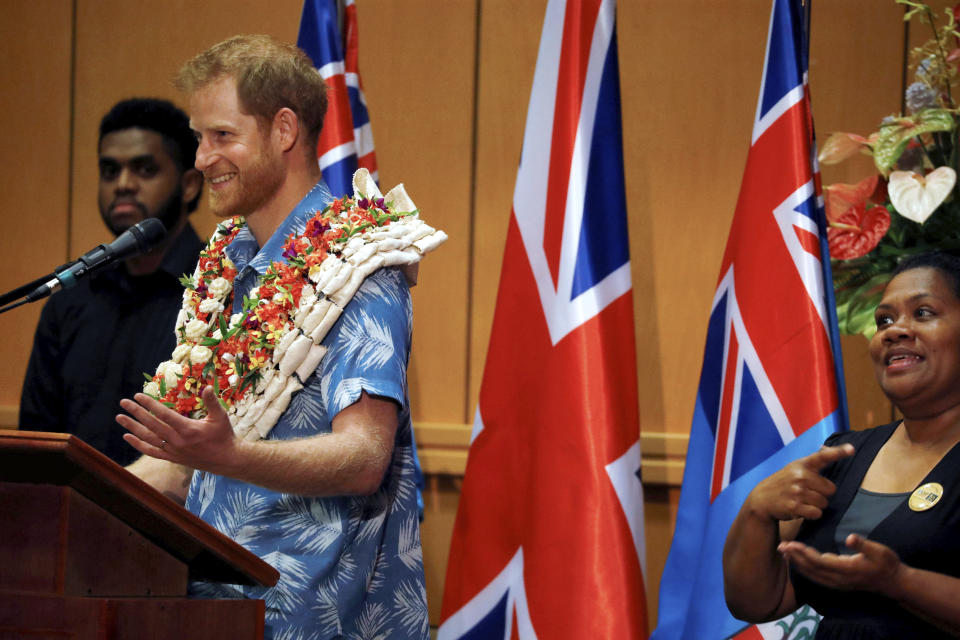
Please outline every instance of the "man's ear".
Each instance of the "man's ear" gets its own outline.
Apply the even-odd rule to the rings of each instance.
[[[182,203],[186,205],[194,200],[200,192],[203,182],[203,176],[196,168],[190,168],[183,173],[181,177],[182,199]]]
[[[296,113],[287,107],[283,107],[274,116],[273,128],[279,142],[281,151],[284,152],[291,150],[296,144],[299,137],[299,122]]]

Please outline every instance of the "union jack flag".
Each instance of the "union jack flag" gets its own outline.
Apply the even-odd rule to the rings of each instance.
[[[614,0],[550,0],[547,6],[529,106],[493,326],[449,560],[439,638],[644,638],[647,633],[643,572],[643,515],[633,319],[623,170]]]
[[[651,638],[663,640],[728,638],[748,626],[732,617],[724,602],[721,559],[725,536],[742,503],[757,482],[796,458],[815,452],[830,433],[846,427],[846,419],[823,204],[816,158],[807,81],[807,45],[803,11],[799,0],[773,0],[763,77],[747,164],[711,310],[699,388],[695,406],[675,532],[661,584],[658,625]],[[769,628],[750,627],[743,637],[762,638]]]
[[[358,67],[358,43],[357,10],[353,0],[344,0],[342,41],[335,0],[304,0],[297,45],[307,53],[328,85],[328,108],[318,143],[318,160],[324,178],[335,197],[352,194],[352,176],[359,167],[367,168],[376,181],[378,177],[373,137]]]

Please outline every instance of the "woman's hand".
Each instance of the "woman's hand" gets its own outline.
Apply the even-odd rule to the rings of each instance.
[[[753,514],[774,520],[787,521],[800,518],[809,519],[819,519],[836,489],[835,484],[818,473],[824,468],[835,461],[854,455],[854,447],[848,443],[834,447],[823,447],[817,452],[792,462],[779,471],[760,482],[747,498],[745,505]]]
[[[795,541],[781,543],[778,549],[796,570],[808,578],[827,587],[840,590],[857,590],[870,591],[892,596],[903,566],[897,554],[890,548],[880,543],[868,540],[856,534],[850,534],[845,541],[847,547],[857,553],[850,555],[839,555],[831,553],[821,553],[811,547]]]
[[[729,530],[724,549],[723,562],[725,596],[730,611],[740,619],[753,622],[775,620],[798,607],[789,579],[786,560],[778,547],[782,540],[790,537],[801,518],[818,519],[836,489],[833,483],[820,475],[820,470],[837,460],[854,455],[854,448],[850,443],[835,447],[823,447],[817,452],[793,462],[758,484],[747,498]]]

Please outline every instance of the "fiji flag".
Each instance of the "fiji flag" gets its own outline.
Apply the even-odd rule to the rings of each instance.
[[[733,618],[725,606],[720,558],[726,534],[745,497],[760,480],[783,467],[790,460],[815,452],[830,433],[846,427],[835,318],[822,202],[807,87],[806,32],[799,0],[774,0],[762,84],[747,164],[713,302],[674,537],[661,584],[658,625],[652,637],[659,640],[729,638],[748,625]],[[765,638],[770,629],[751,627],[742,637]],[[793,616],[787,625],[809,624],[800,619],[814,616],[808,609]]]
[[[547,7],[530,101],[490,343],[448,565],[439,638],[529,639],[644,638],[647,634],[643,572],[643,513],[632,301],[623,173],[614,0],[550,0]]]
[[[318,144],[318,157],[323,176],[335,197],[352,194],[352,176],[359,167],[367,168],[376,181],[377,169],[372,132],[358,69],[358,47],[357,10],[353,0],[345,0],[342,41],[335,0],[304,0],[297,45],[307,53],[328,85],[328,108]]]

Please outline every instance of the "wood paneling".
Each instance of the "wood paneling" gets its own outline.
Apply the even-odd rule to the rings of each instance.
[[[70,88],[72,9],[70,3],[57,0],[40,0],[36,2],[3,2],[0,24],[0,59],[6,61],[0,67],[0,130],[3,142],[0,148],[0,213],[4,219],[0,256],[0,291],[5,292],[52,271],[66,259],[68,213],[71,100]],[[0,406],[17,407],[40,305],[35,304],[8,312],[0,317],[0,360],[5,364],[0,370]]]
[[[401,2],[358,2],[361,72],[376,143],[381,187],[385,191],[401,181],[429,224],[445,230],[450,240],[421,264],[419,284],[412,290],[415,313],[413,351],[408,372],[414,420],[466,422],[467,338],[471,322],[468,311],[470,285],[471,201],[474,80],[477,0],[434,1],[418,0]]]

